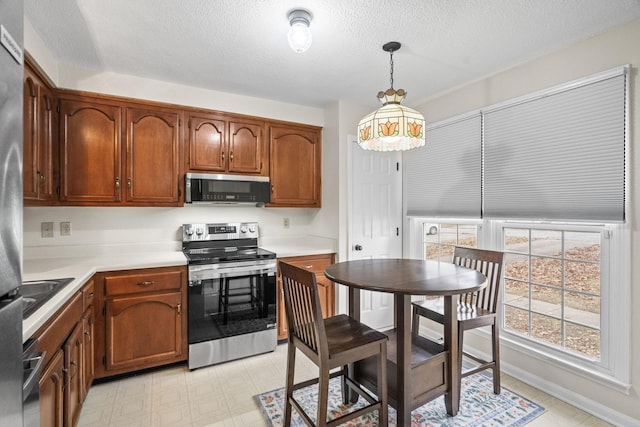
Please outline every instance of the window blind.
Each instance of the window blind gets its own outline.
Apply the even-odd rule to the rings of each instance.
[[[427,146],[403,152],[403,183],[407,216],[432,216],[466,218],[481,218],[481,165],[482,161],[481,142],[481,118],[479,113],[471,116],[426,128]]]
[[[625,102],[626,74],[618,75],[539,98],[483,113],[484,125],[484,218],[493,218],[558,220],[625,221]]]

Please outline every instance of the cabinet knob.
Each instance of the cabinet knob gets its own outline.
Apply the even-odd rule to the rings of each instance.
[[[225,159],[225,154],[226,153],[222,152],[222,160],[224,163]]]
[[[356,244],[354,248],[355,250],[356,251],[362,251],[362,249],[363,249],[361,245],[357,244],[357,246]]]
[[[233,161],[233,152],[231,152],[230,155],[230,161]]]
[[[115,185],[116,189],[120,189],[120,178],[118,177],[116,177]]]
[[[127,183],[128,189],[131,189],[132,185],[132,180],[130,177],[127,179]]]
[[[176,307],[177,313],[180,314],[181,314],[181,303],[178,303]]]

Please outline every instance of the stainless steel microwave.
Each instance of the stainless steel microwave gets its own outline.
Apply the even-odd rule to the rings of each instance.
[[[218,174],[187,173],[185,177],[185,202],[190,203],[229,204],[246,204],[261,205],[270,202],[271,189],[270,188],[269,177],[263,176],[250,176]]]

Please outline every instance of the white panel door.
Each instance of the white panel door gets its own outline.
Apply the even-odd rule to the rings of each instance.
[[[350,137],[351,155],[351,180],[349,214],[349,260],[371,258],[402,258],[402,175],[400,170],[401,154],[397,152],[376,152],[360,149],[354,138]],[[393,326],[393,295],[388,293],[361,291],[361,321],[375,328],[381,329]]]

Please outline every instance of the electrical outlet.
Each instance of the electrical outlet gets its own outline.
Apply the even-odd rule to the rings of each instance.
[[[42,222],[41,225],[41,237],[46,238],[50,238],[54,237],[53,226],[54,228],[54,223],[52,222]]]
[[[285,229],[288,229],[290,225],[290,219],[288,218],[284,218],[283,221],[283,225]]]
[[[63,236],[70,236],[71,234],[71,222],[67,221],[63,222],[60,222],[60,235]]]

